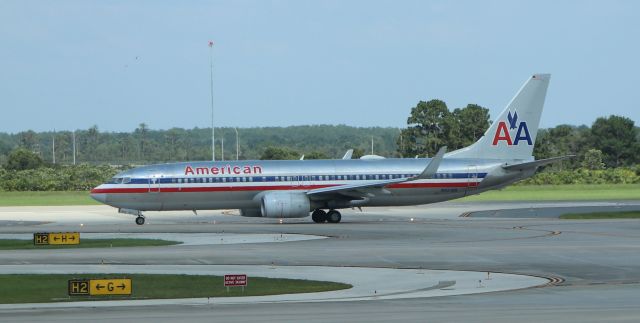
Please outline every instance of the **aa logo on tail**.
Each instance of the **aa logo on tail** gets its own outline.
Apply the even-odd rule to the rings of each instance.
[[[527,145],[533,145],[529,132],[526,121],[522,121],[518,123],[518,116],[516,111],[512,114],[510,110],[507,117],[508,125],[507,127],[507,122],[503,121],[499,121],[494,137],[492,145],[496,146],[501,141],[505,142],[507,146],[518,145],[522,141],[526,141]],[[513,135],[515,131],[515,136]]]

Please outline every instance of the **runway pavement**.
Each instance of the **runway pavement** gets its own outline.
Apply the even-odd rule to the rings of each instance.
[[[283,302],[240,304],[180,304],[157,306],[145,305],[111,308],[76,308],[0,309],[0,317],[9,321],[60,321],[101,319],[148,322],[190,321],[299,322],[353,321],[372,322],[405,321],[475,321],[506,322],[527,320],[573,322],[640,321],[640,220],[564,220],[539,216],[529,209],[564,208],[569,212],[575,209],[633,207],[640,205],[640,201],[606,202],[568,202],[446,203],[418,207],[367,209],[363,212],[348,210],[343,212],[343,224],[314,224],[308,219],[287,219],[281,224],[271,219],[240,218],[229,212],[199,212],[199,216],[187,212],[147,213],[147,224],[141,227],[133,224],[133,217],[116,213],[113,209],[100,206],[78,207],[0,208],[0,233],[28,233],[36,231],[76,231],[97,233],[228,234],[288,234],[322,236],[329,238],[278,243],[198,244],[178,246],[89,249],[37,250],[0,250],[0,263],[6,266],[24,266],[30,268],[52,265],[94,266],[103,262],[110,266],[203,266],[273,266],[294,270],[302,266],[393,268],[506,273],[545,277],[556,283],[549,286],[469,295],[426,297],[419,295],[401,299],[365,299],[357,301],[300,302],[296,303]],[[514,209],[502,217],[459,217],[467,212]],[[433,285],[431,281],[416,287],[427,288]]]

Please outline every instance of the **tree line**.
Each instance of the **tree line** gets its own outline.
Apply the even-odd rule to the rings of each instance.
[[[54,139],[56,164],[73,165],[73,138],[75,137],[76,164],[85,163],[92,164],[131,165],[192,160],[211,160],[211,128],[153,130],[143,123],[131,132],[102,132],[97,126],[74,131],[43,132],[25,131],[14,134],[0,133],[0,165],[5,163],[10,152],[17,148],[24,148],[37,154],[45,161],[53,163]],[[339,158],[349,149],[355,149],[354,157],[371,153],[371,144],[373,140],[373,153],[384,156],[397,156],[395,140],[399,132],[398,128],[384,127],[353,127],[342,125],[314,125],[307,126],[241,128],[236,129],[226,127],[216,128],[216,159],[235,160],[237,155],[240,160],[255,159],[298,159],[304,154],[306,159]]]
[[[211,160],[211,128],[153,130],[143,123],[131,132],[102,132],[95,126],[85,130],[53,132],[35,132],[30,130],[14,134],[0,133],[0,188],[6,190],[85,190],[98,185],[118,172],[134,165],[191,160]],[[373,153],[381,156],[412,158],[416,156],[432,156],[441,146],[446,145],[452,150],[467,146],[482,137],[491,123],[488,109],[473,103],[450,111],[445,102],[440,100],[421,101],[411,109],[406,128],[376,127],[365,128],[336,125],[247,128],[216,128],[216,159],[223,158],[222,141],[224,141],[224,156],[226,160],[241,159],[300,159],[322,159],[341,158],[346,150],[354,149],[353,159],[370,153],[373,141]],[[534,153],[536,159],[567,155],[577,155],[573,158],[549,167],[523,184],[619,183],[640,183],[640,132],[631,119],[613,115],[598,118],[589,126],[562,125],[538,131]],[[73,165],[73,144],[74,136],[76,165]]]

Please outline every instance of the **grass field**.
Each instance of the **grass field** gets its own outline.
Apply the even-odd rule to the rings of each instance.
[[[97,248],[120,247],[130,247],[153,246],[162,246],[179,244],[181,242],[165,240],[157,239],[87,239],[81,238],[79,245],[43,245],[35,246],[32,240],[6,239],[0,239],[0,250],[21,249],[58,249],[81,248]]]
[[[612,184],[590,185],[559,185],[555,186],[547,185],[515,186],[511,186],[499,191],[491,191],[462,199],[461,201],[490,201],[533,200],[542,201],[565,200],[615,200],[640,199],[640,184]],[[99,203],[90,198],[89,193],[84,191],[42,192],[10,192],[0,191],[0,206],[49,206],[72,205],[99,205]]]
[[[248,277],[248,284],[243,293],[240,287],[231,288],[228,293],[223,285],[223,276],[168,275],[134,274],[56,274],[28,275],[18,274],[16,275],[0,275],[0,303],[19,303],[100,300],[129,299],[197,298],[202,297],[254,296],[299,293],[319,292],[346,289],[351,288],[351,285],[331,282],[303,280],[262,278],[258,277]],[[132,282],[132,297],[114,296],[77,296],[69,297],[67,289],[68,279],[131,278]]]
[[[45,191],[41,192],[31,191],[24,192],[14,191],[0,191],[0,206],[51,206],[74,205],[96,205],[101,204],[89,197],[89,192],[85,191]]]
[[[619,200],[640,199],[640,184],[605,184],[597,185],[576,184],[572,185],[542,185],[520,186],[511,186],[499,191],[490,191],[477,195],[461,199],[461,201],[527,201],[531,200],[540,201],[569,200]]]
[[[624,212],[599,212],[579,214],[565,214],[560,216],[560,219],[640,219],[640,211],[626,211]]]

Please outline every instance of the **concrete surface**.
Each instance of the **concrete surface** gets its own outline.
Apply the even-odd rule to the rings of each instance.
[[[309,219],[287,219],[281,224],[271,219],[242,218],[218,212],[147,214],[148,223],[141,227],[133,224],[133,217],[117,214],[113,209],[99,207],[0,208],[0,233],[31,233],[35,231],[78,231],[91,233],[246,234],[293,234],[325,236],[330,238],[280,243],[258,243],[93,249],[19,250],[0,251],[0,267],[19,266],[26,268],[54,265],[91,266],[100,264],[147,267],[189,265],[271,266],[294,269],[309,266],[388,268],[490,272],[546,277],[556,282],[547,287],[500,291],[481,294],[393,299],[365,299],[357,301],[288,302],[242,304],[179,304],[159,306],[138,305],[118,308],[83,308],[1,309],[0,316],[3,321],[126,321],[155,322],[188,321],[297,322],[358,321],[362,322],[417,321],[442,322],[465,321],[498,322],[529,321],[578,322],[640,322],[640,220],[563,220],[547,217],[510,217],[488,218],[460,217],[463,213],[484,210],[562,207],[569,211],[573,208],[600,207],[640,204],[640,201],[608,202],[580,202],[568,201],[547,203],[518,202],[500,203],[445,203],[418,207],[345,210],[341,224],[315,224]],[[432,281],[418,287],[430,287]]]

